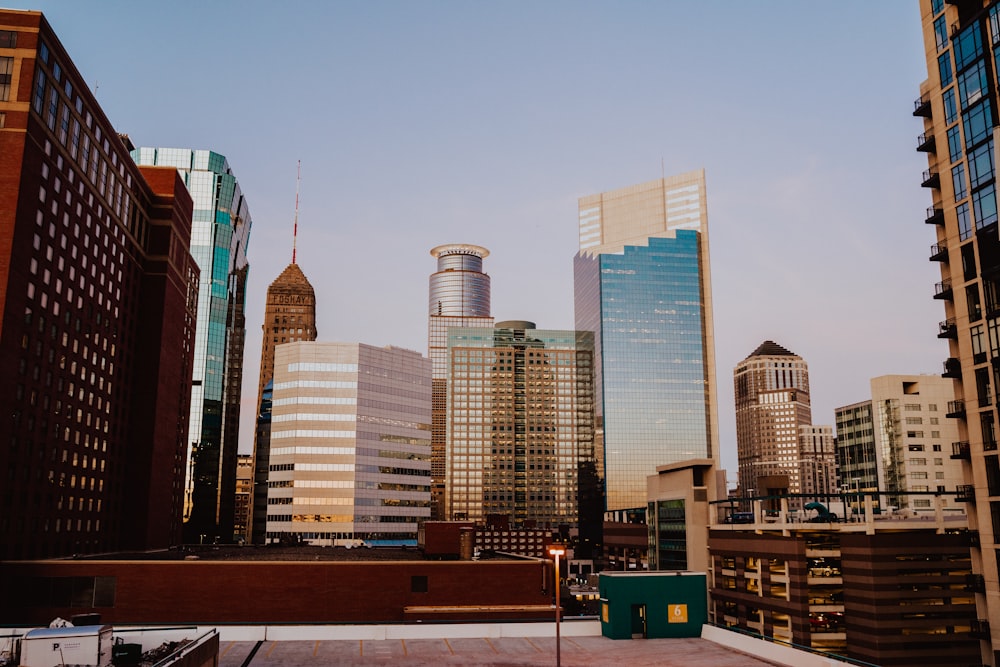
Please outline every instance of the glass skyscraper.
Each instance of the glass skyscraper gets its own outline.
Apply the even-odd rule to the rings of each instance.
[[[581,529],[581,536],[601,518],[590,514],[597,486],[594,464],[593,336],[589,332],[538,330],[532,322],[508,321],[497,323],[496,327],[452,328],[448,330],[447,434],[445,490],[446,519],[485,522],[491,516],[505,516],[513,526],[556,529],[562,526]]]
[[[132,151],[132,157],[138,165],[168,166],[177,168],[194,200],[191,252],[200,270],[190,418],[187,441],[188,453],[184,498],[184,536],[186,541],[231,540],[233,531],[240,399],[245,331],[244,313],[248,265],[246,252],[251,226],[251,218],[245,198],[225,156],[206,150],[145,147]]]
[[[445,519],[444,495],[445,469],[448,331],[452,327],[493,327],[494,320],[491,314],[491,284],[489,275],[483,272],[483,261],[490,253],[485,247],[468,244],[446,244],[434,248],[429,252],[437,261],[437,271],[429,277],[428,355],[432,364],[433,389],[432,448],[432,518],[438,520]]]
[[[583,198],[579,202],[580,250],[575,259],[576,330],[595,332],[598,432],[602,438],[607,512],[615,514],[633,510],[646,512],[646,477],[656,473],[656,466],[692,459],[718,459],[717,408],[704,172],[699,171]]]

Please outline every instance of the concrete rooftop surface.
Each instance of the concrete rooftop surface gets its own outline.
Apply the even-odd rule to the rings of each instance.
[[[555,637],[486,637],[482,638],[450,638],[358,640],[264,641],[258,646],[254,641],[223,641],[220,645],[219,667],[285,667],[331,665],[360,666],[386,665],[421,667],[437,667],[441,665],[475,665],[479,667],[522,666],[551,666],[556,664]],[[700,638],[612,640],[601,636],[574,636],[561,639],[561,664],[567,667],[646,666],[673,667],[743,667],[772,666],[777,665]]]

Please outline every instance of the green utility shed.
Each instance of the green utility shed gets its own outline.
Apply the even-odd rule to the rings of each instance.
[[[682,571],[672,572],[602,572],[599,576],[599,588],[601,607],[602,635],[611,639],[699,637],[707,620],[707,583],[705,574]]]

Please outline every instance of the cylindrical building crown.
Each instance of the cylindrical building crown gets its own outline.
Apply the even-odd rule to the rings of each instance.
[[[489,251],[483,247],[465,244],[450,244],[435,247],[430,254],[438,259],[438,271],[430,276],[429,299],[429,315],[437,316],[490,317],[490,277],[482,271],[482,259],[489,255]]]

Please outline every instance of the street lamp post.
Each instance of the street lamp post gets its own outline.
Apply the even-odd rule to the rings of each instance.
[[[555,611],[556,633],[556,667],[561,667],[560,644],[560,576],[559,561],[560,557],[566,553],[564,545],[551,544],[548,549],[548,553],[554,557],[555,561]]]

